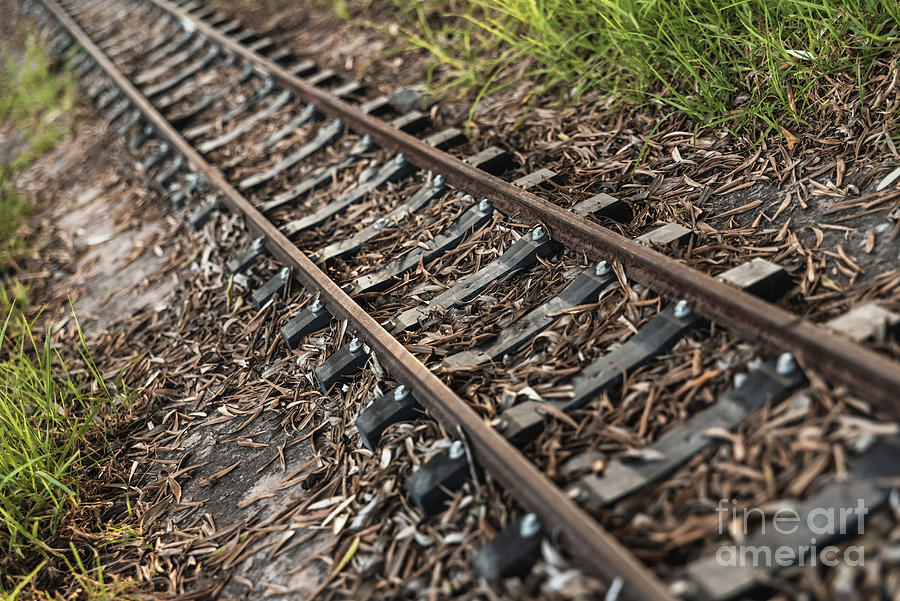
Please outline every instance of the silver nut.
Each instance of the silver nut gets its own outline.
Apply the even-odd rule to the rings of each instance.
[[[379,217],[374,223],[375,230],[376,229],[382,229],[387,226],[387,220],[383,217]]]
[[[361,138],[360,143],[364,146],[370,146],[372,143],[372,139],[370,135],[366,134]]]
[[[340,119],[335,119],[332,124],[336,128],[342,128],[344,124],[342,120]]]
[[[445,182],[444,177],[439,174],[434,177],[434,178],[432,182],[432,186],[435,188],[441,188],[444,186]]]
[[[540,532],[541,526],[540,522],[537,516],[532,513],[527,513],[522,519],[520,523],[519,534],[524,538],[531,538]]]
[[[691,582],[684,579],[673,581],[669,586],[669,591],[678,598],[685,599],[692,599],[696,594],[696,586]]]
[[[734,389],[738,389],[742,387],[746,381],[748,375],[744,373],[737,373],[734,377],[733,384],[734,382]]]
[[[587,494],[584,489],[578,486],[570,488],[567,492],[567,496],[574,502],[579,504],[585,501],[587,497]]]
[[[531,237],[533,241],[538,241],[544,238],[546,234],[544,230],[541,226],[537,226],[533,231],[532,229]]]
[[[258,237],[253,240],[251,245],[254,250],[260,250],[263,248],[264,242],[264,238],[262,237]]]
[[[608,262],[603,260],[596,264],[595,273],[598,277],[606,274],[610,271],[610,269]]]
[[[362,343],[359,339],[354,337],[350,342],[348,346],[349,351],[354,353],[358,351],[362,348]]]
[[[455,440],[452,444],[449,450],[449,456],[451,460],[456,460],[461,458],[465,454],[465,449],[462,440]]]
[[[405,399],[409,396],[409,390],[402,384],[401,384],[395,388],[393,392],[393,398],[397,401],[401,401]]]
[[[289,278],[290,274],[290,267],[284,266],[280,271],[278,275],[281,280],[286,280]]]
[[[498,432],[502,432],[506,430],[509,425],[508,421],[504,418],[501,417],[497,417],[490,421],[491,426],[495,428]]]
[[[691,307],[686,300],[682,299],[677,302],[674,309],[674,315],[677,319],[681,319],[685,318],[690,315],[691,311]]]
[[[320,299],[316,299],[309,305],[309,309],[312,313],[316,314],[320,312],[324,309],[324,305]]]
[[[778,356],[776,366],[776,370],[779,375],[789,375],[796,369],[797,365],[795,358],[790,352],[785,352]]]
[[[394,161],[395,165],[400,166],[404,165],[406,161],[406,158],[404,154],[400,153],[394,158]]]
[[[485,198],[479,202],[478,209],[481,212],[486,212],[490,210],[491,208],[491,203],[489,199]]]

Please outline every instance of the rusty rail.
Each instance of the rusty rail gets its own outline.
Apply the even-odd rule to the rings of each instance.
[[[40,1],[84,48],[153,126],[190,165],[192,169],[204,175],[212,185],[218,188],[229,206],[244,216],[246,225],[254,236],[263,235],[270,253],[292,268],[292,274],[308,289],[318,291],[323,301],[335,317],[348,320],[374,351],[393,377],[413,390],[416,397],[452,432],[458,425],[462,428],[477,459],[497,480],[514,493],[523,505],[540,516],[544,522],[561,534],[564,544],[586,569],[608,583],[620,576],[625,582],[624,596],[635,601],[675,601],[674,597],[658,579],[504,438],[485,422],[458,396],[420,362],[358,305],[307,257],[246,199],[176,131],[55,0]],[[230,40],[224,40],[203,23],[193,21],[202,34],[236,51],[241,48]],[[383,144],[391,141],[390,128],[380,123],[375,138]],[[357,117],[347,121],[355,128],[360,113],[331,98],[333,112],[342,107]],[[191,19],[185,13],[157,0],[150,0],[185,19]],[[300,81],[292,79],[304,88],[304,97],[319,93]],[[439,161],[425,166],[441,167]],[[281,70],[281,80],[289,76]]]

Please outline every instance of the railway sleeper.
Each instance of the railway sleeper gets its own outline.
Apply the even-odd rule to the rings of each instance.
[[[223,124],[227,124],[244,113],[252,109],[275,89],[274,81],[270,78],[264,78],[261,86],[242,103],[232,108],[225,113],[199,125],[193,127],[183,132],[182,135],[187,140],[192,141],[204,135],[208,134]]]
[[[417,167],[408,161],[404,154],[397,154],[383,165],[371,178],[361,183],[336,200],[326,205],[314,213],[299,219],[290,221],[279,228],[284,235],[290,238],[312,228],[319,226],[328,220],[342,213],[351,206],[362,201],[371,192],[381,188],[392,182],[397,182],[417,171]]]
[[[670,349],[688,333],[706,325],[706,320],[691,309],[687,302],[682,300],[671,304],[651,319],[623,344],[584,368],[570,380],[572,387],[571,397],[561,400],[536,401],[528,400],[505,409],[494,421],[494,425],[501,434],[515,444],[521,445],[533,439],[543,430],[548,411],[570,412],[581,407],[602,392],[619,386],[625,372],[630,372]],[[780,267],[761,259],[754,259],[748,268],[746,263],[721,274],[720,279],[746,291],[767,296],[781,295],[789,290],[787,273]]]
[[[186,66],[180,71],[171,76],[167,79],[145,89],[142,92],[145,97],[150,100],[167,92],[180,85],[200,71],[207,68],[219,57],[221,50],[218,46],[211,46],[205,55]]]
[[[604,467],[602,473],[585,476],[569,487],[568,492],[571,498],[594,513],[607,506],[675,472],[703,450],[719,445],[723,441],[704,435],[711,428],[717,427],[734,430],[751,414],[762,409],[766,404],[779,401],[805,383],[805,378],[790,354],[785,354],[774,360],[765,362],[736,379],[734,387],[719,398],[714,405],[675,427],[662,437],[647,447],[659,459],[644,461],[617,460]],[[512,522],[473,557],[473,566],[481,578],[491,580],[524,574],[539,557],[540,533],[532,528],[522,528],[532,514],[527,514],[524,518]],[[587,460],[592,462],[594,458],[592,454]],[[577,456],[571,462],[580,461]]]
[[[543,428],[546,417],[545,406],[550,406],[557,411],[570,412],[584,405],[602,391],[615,387],[623,380],[623,372],[630,372],[671,348],[690,331],[704,324],[705,320],[691,310],[687,303],[680,301],[671,305],[653,318],[625,343],[584,368],[572,378],[572,397],[564,400],[539,402],[535,401],[526,401],[508,408],[492,422],[493,426],[511,442],[520,445],[534,438]],[[783,269],[768,263],[773,267],[752,269],[737,267],[721,276],[731,282],[737,282],[744,288],[761,287],[768,290],[772,284],[761,286],[760,280],[778,280]],[[429,491],[429,499],[441,494],[445,502],[458,487],[452,488],[443,483],[439,490]],[[427,463],[419,470],[430,469]]]
[[[362,201],[369,193],[390,183],[398,181],[417,171],[418,167],[409,162],[402,153],[396,155],[385,163],[374,176],[352,189],[336,200],[323,207],[314,213],[298,219],[292,220],[279,228],[285,236],[292,237],[304,231],[317,226],[331,218],[341,213],[354,204]],[[502,163],[497,159],[502,156],[508,161],[508,153],[496,147],[490,147],[494,150],[486,156],[484,151],[474,156],[477,160],[473,165],[495,168]],[[440,133],[437,141],[446,140]],[[478,157],[485,155],[485,160],[481,161]],[[429,138],[432,142],[436,138]]]
[[[370,136],[365,135],[351,148],[347,155],[330,164],[315,171],[313,175],[303,180],[296,185],[266,201],[260,203],[256,206],[261,212],[266,212],[289,203],[294,202],[309,193],[331,182],[339,170],[363,159],[364,154],[375,148],[374,144]],[[463,134],[455,128],[450,128],[426,138],[425,142],[430,144],[439,149],[446,149],[461,143],[465,140]]]
[[[383,232],[386,228],[393,227],[428,204],[445,191],[444,177],[438,175],[426,182],[407,202],[401,204],[385,215],[377,218],[369,225],[363,228],[351,236],[329,245],[315,252],[311,257],[315,262],[324,263],[335,258],[358,251],[363,245]]]
[[[756,557],[768,557],[769,561],[742,561],[737,556],[733,564],[718,553],[692,562],[671,583],[671,589],[684,599],[695,601],[724,601],[766,590],[775,576],[798,565],[817,565],[816,560],[837,562],[838,549],[833,546],[862,533],[868,515],[885,509],[893,490],[892,485],[900,474],[900,464],[896,461],[900,452],[900,437],[893,435],[879,439],[859,455],[847,457],[847,477],[839,479],[820,477],[814,485],[815,491],[802,501],[788,502],[785,507],[792,525],[789,534],[787,528],[762,528],[737,545],[725,548],[731,553],[740,554],[742,549],[752,549]],[[816,525],[822,515],[832,516],[839,525],[824,531]],[[774,519],[785,514],[779,511]],[[785,548],[792,553],[781,553]]]
[[[303,180],[298,184],[266,201],[260,203],[255,207],[262,212],[267,212],[273,209],[295,201],[312,191],[332,181],[336,173],[341,169],[363,159],[363,155],[375,148],[371,138],[367,134],[353,145],[347,155],[322,168],[313,175]]]

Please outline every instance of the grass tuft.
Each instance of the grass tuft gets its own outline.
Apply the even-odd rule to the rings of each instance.
[[[98,415],[109,415],[114,407],[111,397],[87,349],[79,326],[75,345],[84,367],[77,377],[67,368],[59,354],[51,347],[49,333],[39,340],[33,334],[33,326],[15,306],[8,314],[0,330],[0,575],[0,592],[9,587],[21,588],[22,568],[49,557],[60,557],[61,552],[52,545],[62,522],[79,503],[79,478],[89,469],[106,460],[107,447],[98,436]]]
[[[433,53],[430,69],[443,65],[446,86],[484,95],[517,81],[509,68],[530,60],[535,95],[557,88],[565,98],[577,100],[590,90],[628,102],[669,104],[702,124],[740,124],[761,119],[772,128],[784,121],[802,121],[822,109],[819,91],[827,88],[831,74],[861,72],[863,80],[876,59],[900,45],[900,4],[893,0],[716,0],[476,0],[464,3],[454,0],[423,3],[416,0],[393,0],[402,13],[404,24],[395,30],[412,44]]]

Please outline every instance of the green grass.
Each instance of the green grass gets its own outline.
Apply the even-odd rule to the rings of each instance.
[[[16,176],[23,169],[53,148],[69,131],[64,118],[73,108],[73,79],[70,73],[51,69],[49,60],[44,50],[30,35],[27,40],[24,55],[17,59],[6,57],[0,75],[0,124],[9,131],[17,132],[22,138],[12,153],[3,156],[0,162],[0,273],[24,250],[24,242],[15,234],[28,209],[28,204],[16,191]]]
[[[107,448],[99,434],[98,415],[109,415],[111,395],[98,372],[79,329],[75,345],[82,368],[76,377],[50,345],[49,334],[41,340],[34,338],[32,326],[14,307],[0,329],[0,574],[22,574],[23,565],[30,571],[34,562],[60,554],[52,545],[60,525],[79,500],[79,479],[86,470],[104,460]],[[16,583],[0,580],[0,591]]]
[[[413,45],[427,49],[434,57],[431,68],[442,64],[447,71],[441,83],[453,88],[484,93],[518,81],[511,68],[530,60],[535,95],[555,89],[574,101],[590,90],[635,104],[660,103],[677,108],[698,122],[711,125],[740,125],[761,120],[773,128],[787,121],[803,121],[823,109],[829,87],[828,76],[840,73],[859,74],[863,82],[877,57],[897,48],[900,41],[900,4],[894,0],[588,0],[443,0],[423,3],[416,0],[393,0],[401,12],[403,25],[397,31]]]

